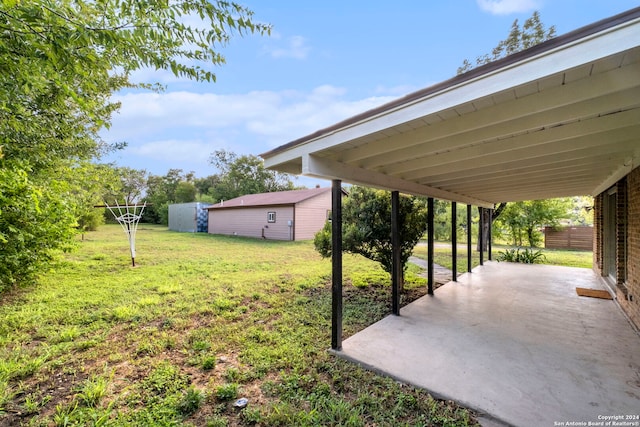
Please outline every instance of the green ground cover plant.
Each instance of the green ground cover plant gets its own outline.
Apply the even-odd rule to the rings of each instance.
[[[500,261],[522,263],[530,264],[539,263],[543,263],[546,257],[541,250],[536,250],[529,248],[520,248],[510,249],[508,248],[501,251],[499,251],[496,257],[496,261]]]
[[[426,392],[369,372],[330,354],[330,261],[321,259],[310,242],[276,242],[197,234],[168,232],[166,228],[141,224],[138,231],[136,267],[131,267],[126,238],[118,225],[108,225],[85,235],[76,252],[63,255],[35,286],[4,293],[0,302],[0,424],[36,426],[118,426],[183,425],[187,426],[298,425],[434,425],[453,426],[476,425],[473,414],[452,402],[435,400]],[[344,328],[347,337],[390,313],[390,281],[378,265],[359,256],[345,255]],[[407,272],[405,303],[424,293],[424,281],[414,266]],[[244,409],[233,406],[239,396],[250,400]]]

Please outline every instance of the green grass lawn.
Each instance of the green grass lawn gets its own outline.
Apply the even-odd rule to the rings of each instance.
[[[534,248],[535,251],[540,250],[544,255],[540,263],[545,264],[586,268],[592,268],[593,253],[589,251],[563,250],[551,249]],[[452,253],[450,243],[446,242],[439,242],[442,244],[434,246],[434,263],[438,264],[450,269],[452,268]],[[467,272],[467,253],[466,248],[458,248],[457,257],[457,272]],[[514,248],[514,246],[500,245],[493,245],[492,250],[492,257],[494,261],[501,251]],[[414,251],[414,255],[423,259],[427,259],[427,248],[424,244],[416,247]],[[474,242],[472,256],[472,268],[479,265],[479,254],[475,249],[475,244]],[[484,258],[487,261],[487,254],[485,251]],[[448,247],[442,247],[448,245]]]
[[[331,333],[330,260],[321,259],[310,242],[278,242],[172,232],[160,227],[141,225],[137,237],[137,267],[131,268],[126,237],[116,224],[85,235],[76,252],[64,255],[41,279],[38,286],[5,293],[0,303],[0,425],[85,425],[108,426],[191,425],[195,426],[278,425],[442,425],[455,426],[476,424],[471,413],[451,402],[434,400],[425,392],[364,370],[327,353]],[[376,264],[361,257],[344,256],[345,285],[344,314],[345,337],[352,334],[390,313],[389,277]],[[408,275],[408,291],[424,287],[424,280],[415,277],[413,269]],[[250,401],[245,409],[234,408],[233,402],[243,396]]]

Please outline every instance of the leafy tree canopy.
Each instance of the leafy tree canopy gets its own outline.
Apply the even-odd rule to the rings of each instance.
[[[534,11],[531,17],[527,18],[521,28],[517,19],[512,24],[510,32],[506,39],[500,41],[493,49],[490,54],[485,54],[477,57],[474,65],[467,59],[464,60],[462,65],[458,68],[457,73],[461,74],[478,66],[490,63],[512,54],[529,48],[533,46],[555,37],[556,31],[554,26],[546,28],[540,19],[540,15],[538,11]]]
[[[451,241],[451,212],[452,208],[450,202],[442,200],[434,200],[434,239],[437,241]],[[468,228],[467,219],[466,205],[462,205],[458,204],[456,212],[457,219],[456,220],[456,234],[459,242],[467,242],[467,232]],[[478,212],[472,212],[471,233],[477,233],[478,221]]]
[[[83,162],[76,167],[73,175],[70,179],[71,199],[75,201],[76,212],[74,216],[77,220],[77,227],[81,232],[90,231],[95,231],[99,225],[104,224],[104,211],[94,207],[103,204],[106,197],[119,189],[121,185],[116,168],[111,165],[105,164],[96,164],[92,162]]]
[[[120,106],[112,101],[112,93],[125,88],[152,86],[130,82],[130,74],[139,68],[165,69],[176,75],[198,81],[215,81],[211,67],[225,63],[217,49],[228,42],[232,35],[252,32],[269,33],[269,26],[254,23],[251,10],[227,1],[183,0],[0,0],[0,174],[0,266],[0,290],[14,284],[31,280],[40,267],[44,266],[54,251],[63,247],[71,241],[77,221],[78,205],[83,203],[73,182],[81,179],[86,171],[84,164],[123,144],[108,145],[100,139],[99,132],[109,125],[112,113]]]
[[[354,186],[345,200],[342,211],[343,219],[343,251],[362,255],[369,259],[379,262],[385,271],[391,274],[392,270],[391,211],[391,200],[390,191],[376,190],[364,187]],[[427,224],[427,209],[423,200],[413,197],[401,195],[400,199],[399,216],[402,272],[406,270],[408,260],[412,253],[415,246],[426,230]],[[316,250],[324,257],[330,257],[332,249],[331,238],[331,225],[328,221],[322,230],[317,233],[314,240]]]
[[[572,214],[573,202],[570,198],[524,201],[509,203],[502,213],[499,219],[499,223],[507,229],[513,241],[513,244],[521,246],[525,238],[529,246],[533,247],[538,246],[542,239],[542,235],[539,229],[545,226],[557,226],[560,220],[570,218]]]
[[[105,195],[105,201],[110,204],[118,203],[121,204],[133,204],[141,201],[142,196],[146,193],[147,183],[147,174],[146,170],[140,170],[127,167],[114,167],[113,171],[119,184],[113,190]]]
[[[218,179],[214,186],[210,188],[209,192],[214,201],[227,200],[248,194],[255,194],[269,192],[292,190],[295,188],[291,175],[266,169],[261,159],[254,155],[239,155],[226,150],[217,150],[211,154],[210,163],[219,170]]]

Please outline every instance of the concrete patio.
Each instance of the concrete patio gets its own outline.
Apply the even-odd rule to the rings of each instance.
[[[640,337],[614,301],[577,296],[575,287],[603,289],[603,284],[590,269],[489,262],[436,290],[435,296],[426,296],[403,308],[400,316],[389,316],[344,341],[342,349],[337,354],[404,382],[424,388],[437,397],[454,400],[483,414],[483,422],[521,426],[559,426],[574,422],[600,422],[605,415],[640,415]]]

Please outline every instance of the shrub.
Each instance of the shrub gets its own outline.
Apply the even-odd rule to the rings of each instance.
[[[531,264],[536,263],[541,263],[547,259],[541,250],[535,250],[527,248],[521,251],[519,247],[516,249],[507,249],[503,252],[500,252],[497,257],[497,261],[501,261],[521,263]]]
[[[517,259],[518,258],[517,251],[516,249],[506,249],[505,251],[501,252],[497,255],[496,259],[499,263],[501,261],[510,262],[518,262]]]

